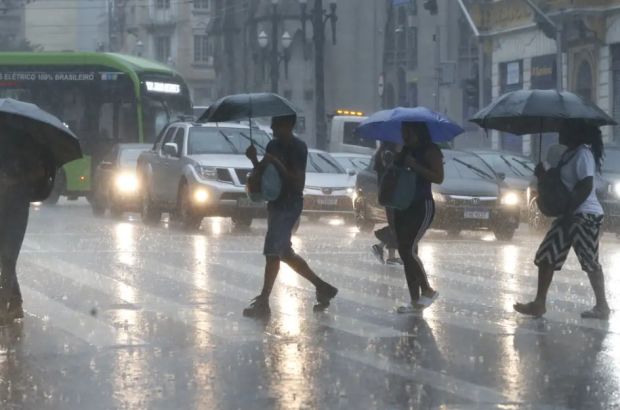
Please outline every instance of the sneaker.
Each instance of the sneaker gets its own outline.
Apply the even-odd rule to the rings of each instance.
[[[260,296],[258,296],[252,300],[250,306],[243,310],[243,317],[258,318],[265,317],[271,315],[271,312],[269,304],[268,298]]]
[[[403,266],[404,264],[404,262],[399,258],[391,258],[386,261],[386,265],[391,266]]]
[[[403,306],[399,306],[396,311],[400,314],[412,314],[419,313],[423,310],[414,306],[410,303],[408,304]]]
[[[316,311],[321,311],[327,309],[330,305],[331,300],[336,296],[338,292],[337,288],[326,283],[322,286],[316,290],[316,296],[317,302],[313,309]]]
[[[371,247],[372,252],[375,257],[381,264],[385,264],[384,255],[384,250],[381,246],[376,244]]]

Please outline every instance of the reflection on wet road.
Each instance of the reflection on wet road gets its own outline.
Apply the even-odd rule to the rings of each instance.
[[[186,233],[165,227],[145,228],[135,216],[119,220],[93,218],[86,206],[63,206],[34,210],[19,268],[27,315],[23,322],[0,330],[0,409],[378,409],[609,409],[620,403],[620,322],[615,314],[608,324],[579,319],[579,313],[594,304],[587,277],[580,272],[573,255],[552,286],[547,317],[540,320],[525,319],[512,313],[512,302],[534,296],[537,276],[531,261],[540,237],[520,231],[513,242],[501,244],[485,233],[465,234],[460,239],[448,239],[443,232],[431,232],[419,251],[434,285],[441,293],[441,299],[421,317],[396,315],[393,308],[406,301],[405,279],[400,268],[379,266],[368,251],[374,237],[347,226],[326,222],[302,224],[293,244],[322,276],[341,290],[328,312],[313,314],[314,289],[289,269],[282,269],[272,299],[272,319],[261,323],[240,316],[249,299],[257,295],[262,285],[264,223],[256,220],[250,232],[233,232],[228,219],[206,219],[200,232]],[[620,267],[620,242],[611,236],[603,238],[602,261],[608,275],[608,290],[612,309],[619,304],[620,289],[614,274]]]

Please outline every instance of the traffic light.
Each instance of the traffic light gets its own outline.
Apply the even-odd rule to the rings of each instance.
[[[427,0],[423,5],[424,9],[428,11],[431,15],[435,15],[438,14],[438,7],[437,0]]]
[[[465,80],[465,92],[468,100],[471,107],[478,109],[479,107],[479,79],[476,77],[470,77]]]

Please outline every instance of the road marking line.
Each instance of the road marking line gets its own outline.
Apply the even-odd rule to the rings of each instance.
[[[227,340],[236,341],[263,341],[265,336],[261,330],[251,322],[238,322],[213,315],[201,310],[176,303],[108,277],[91,270],[82,268],[58,259],[48,259],[44,262],[38,261],[29,261],[28,263],[35,265],[42,269],[59,275],[101,292],[105,294],[142,308],[146,310],[163,314],[185,324]],[[127,300],[124,294],[133,296],[136,300]]]
[[[369,352],[355,352],[348,350],[342,350],[335,352],[338,356],[367,365],[384,372],[393,374],[416,382],[460,397],[478,403],[485,403],[500,404],[508,402],[508,397],[499,392],[492,389],[471,383],[431,370],[411,364],[402,363],[398,363]]]

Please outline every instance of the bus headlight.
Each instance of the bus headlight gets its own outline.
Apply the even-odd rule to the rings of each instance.
[[[519,198],[517,194],[513,192],[509,192],[509,193],[504,194],[501,199],[501,204],[506,205],[515,205],[519,204]]]
[[[137,189],[138,183],[137,179],[135,175],[128,174],[124,174],[117,177],[116,184],[119,190],[124,191],[133,191]]]

